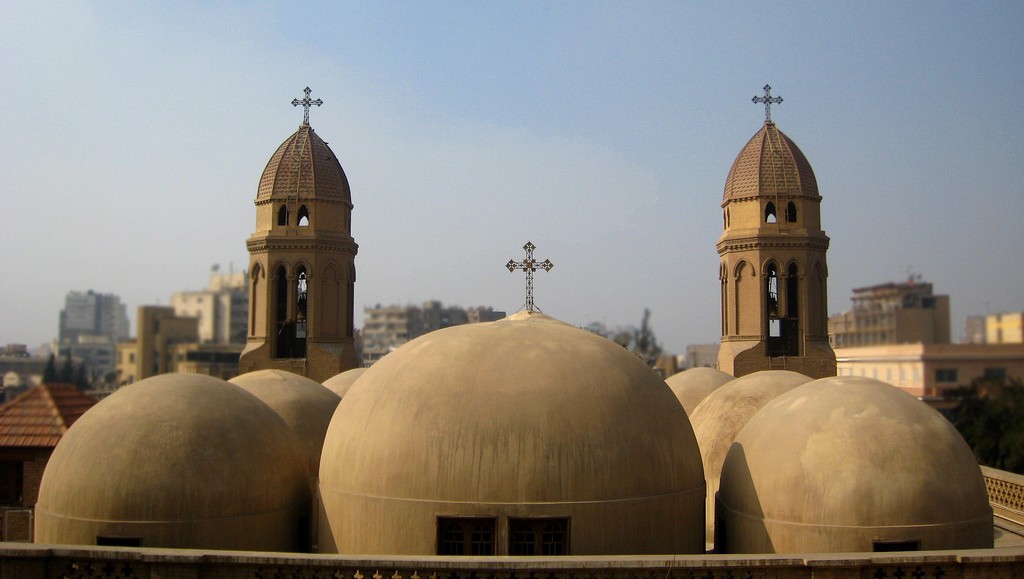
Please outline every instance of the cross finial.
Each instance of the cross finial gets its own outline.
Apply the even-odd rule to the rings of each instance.
[[[774,97],[771,96],[771,86],[767,84],[763,87],[764,93],[764,97],[754,96],[752,102],[756,104],[764,103],[765,107],[766,124],[771,122],[770,113],[770,108],[772,104],[779,104],[783,102],[783,98],[778,96]]]
[[[539,269],[546,271],[550,271],[553,267],[553,263],[547,259],[542,262],[537,262],[533,257],[533,252],[536,247],[530,241],[522,247],[526,252],[526,257],[524,261],[520,262],[510,260],[506,265],[509,271],[513,272],[518,269],[526,271],[526,278],[527,284],[525,309],[530,312],[535,311],[533,296],[533,272]]]
[[[307,86],[304,90],[304,98],[300,100],[296,98],[290,103],[294,106],[302,105],[304,109],[304,116],[303,125],[309,125],[309,114],[310,106],[321,106],[323,103],[322,99],[310,100],[311,89]]]

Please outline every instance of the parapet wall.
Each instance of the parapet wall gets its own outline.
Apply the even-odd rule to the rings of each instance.
[[[743,557],[739,556],[531,557],[470,558],[414,557],[379,559],[342,556],[103,547],[75,547],[0,543],[0,579],[42,579],[57,578],[80,579],[230,579],[234,578],[347,579],[791,579],[1012,579],[1024,577],[1024,548],[885,554],[880,553]]]
[[[995,517],[1004,519],[1019,525],[1024,525],[1024,476],[983,466],[981,468],[984,479],[989,500]]]

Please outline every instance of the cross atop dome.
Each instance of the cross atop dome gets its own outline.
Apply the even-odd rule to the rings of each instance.
[[[300,100],[296,98],[290,103],[294,106],[302,105],[304,109],[304,116],[303,125],[309,125],[309,114],[310,106],[321,106],[323,103],[322,99],[310,100],[311,89],[307,86],[304,90],[304,98]]]
[[[756,104],[764,103],[765,109],[766,123],[771,123],[770,112],[770,108],[772,104],[779,104],[783,102],[783,98],[778,96],[774,97],[771,96],[771,86],[767,84],[763,87],[764,93],[764,97],[754,96],[751,101]]]

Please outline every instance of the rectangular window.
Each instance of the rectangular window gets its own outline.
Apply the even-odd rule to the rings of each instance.
[[[0,461],[0,505],[13,506],[22,506],[23,490],[23,462],[19,461]]]
[[[491,556],[495,554],[495,535],[496,519],[485,517],[437,517],[437,555]]]
[[[920,550],[920,540],[889,540],[885,541],[873,541],[873,552],[892,552],[915,551]]]
[[[537,555],[546,556],[565,555],[569,554],[569,518],[524,518],[522,519],[509,519],[509,555]]]
[[[134,547],[142,547],[142,539],[139,537],[122,537],[100,536],[96,536],[96,546],[111,546]]]
[[[939,368],[935,370],[936,382],[945,384],[958,382],[958,371],[954,368]]]
[[[1007,375],[1006,368],[985,368],[984,371],[983,376],[985,379],[996,380],[1005,380]]]

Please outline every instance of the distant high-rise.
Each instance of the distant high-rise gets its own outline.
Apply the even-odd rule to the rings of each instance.
[[[65,307],[60,313],[59,342],[78,342],[80,336],[104,336],[113,343],[129,337],[129,324],[126,307],[115,294],[102,294],[90,290],[86,292],[72,291],[67,294],[65,301]]]

